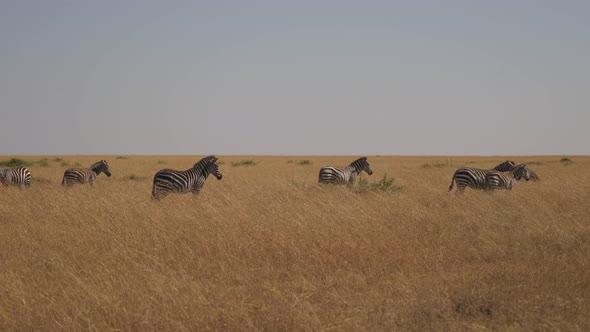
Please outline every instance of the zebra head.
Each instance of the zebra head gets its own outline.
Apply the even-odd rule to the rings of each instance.
[[[219,168],[219,166],[217,162],[218,158],[214,156],[208,156],[202,159],[193,166],[195,169],[199,169],[204,174],[202,175],[209,176],[207,175],[212,174],[219,180],[223,179],[222,178],[222,174]]]
[[[367,162],[367,157],[361,157],[350,164],[354,167],[359,175],[361,171],[365,171],[368,175],[372,175],[374,173],[373,172],[368,161]]]
[[[515,179],[518,180],[522,179],[524,177],[525,180],[528,181],[531,179],[531,172],[528,168],[526,164],[518,164],[514,166],[509,170],[514,174]]]
[[[98,175],[102,172],[106,174],[109,178],[111,175],[110,168],[106,160],[102,160],[100,161],[95,163],[90,167],[92,171],[93,171]]]

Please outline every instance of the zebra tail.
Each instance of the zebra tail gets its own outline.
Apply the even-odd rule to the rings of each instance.
[[[449,192],[453,189],[455,179],[456,173],[455,173],[452,178],[451,181],[450,185],[448,189],[448,193]]]

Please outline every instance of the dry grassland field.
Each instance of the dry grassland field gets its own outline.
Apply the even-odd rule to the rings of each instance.
[[[161,168],[187,169],[203,156],[74,156],[48,157],[18,156],[32,163],[33,184],[29,190],[0,187],[0,330],[224,330],[306,331],[487,330],[535,330],[590,331],[590,157],[571,157],[572,163],[560,161],[561,157],[368,157],[374,172],[371,177],[364,174],[354,187],[317,185],[319,167],[349,164],[355,157],[297,157],[219,156],[223,180],[210,177],[200,195],[171,195],[155,203],[150,196],[153,175]],[[447,191],[455,168],[464,165],[488,169],[507,159],[527,163],[541,178],[542,182],[519,182],[513,190],[490,193],[467,189],[463,195]],[[94,187],[78,186],[65,191],[60,184],[64,170],[78,163],[86,167],[103,158],[109,162],[113,177],[99,176]],[[385,176],[395,179],[389,187],[378,183]]]

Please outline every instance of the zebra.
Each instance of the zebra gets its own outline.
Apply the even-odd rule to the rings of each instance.
[[[501,172],[506,172],[510,171],[510,169],[516,165],[518,164],[513,161],[507,160],[492,169]],[[537,182],[537,181],[541,181],[540,177],[534,172],[527,168],[529,172],[530,180]]]
[[[6,167],[0,168],[0,181],[3,185],[7,186],[12,185],[17,185],[21,190],[23,185],[24,185],[26,189],[30,189],[31,177],[31,172],[25,167],[20,166],[16,167]]]
[[[449,193],[453,188],[455,181],[457,184],[457,191],[463,192],[466,187],[469,187],[473,189],[485,189],[485,178],[487,174],[495,170],[489,170],[476,168],[464,167],[457,169],[452,178],[451,183],[448,189]]]
[[[201,191],[209,174],[213,174],[219,181],[223,178],[217,162],[218,158],[214,156],[208,156],[203,158],[190,169],[183,171],[168,169],[163,169],[154,174],[152,196],[153,199],[159,199],[172,192],[177,193],[186,193],[190,192],[196,195]]]
[[[514,166],[509,170],[505,172],[493,171],[485,175],[485,184],[484,186],[485,190],[503,189],[512,190],[517,181],[523,178],[528,182],[531,177],[531,172],[528,168],[526,164],[518,164]]]
[[[110,168],[106,160],[101,160],[91,165],[90,168],[72,168],[65,170],[62,182],[62,186],[68,188],[78,183],[81,184],[88,183],[92,186],[95,181],[97,177],[100,173],[105,173],[109,178],[111,175]]]
[[[320,169],[318,182],[323,183],[338,184],[347,183],[350,185],[354,184],[354,182],[357,176],[360,175],[361,171],[365,171],[368,175],[372,175],[373,172],[368,161],[367,162],[367,157],[362,157],[352,162],[350,165],[344,167],[328,166],[323,167]]]

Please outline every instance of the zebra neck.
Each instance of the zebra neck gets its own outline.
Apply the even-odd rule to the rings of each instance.
[[[208,177],[210,173],[209,169],[209,165],[196,165],[196,167],[194,167],[198,174],[206,178]]]

